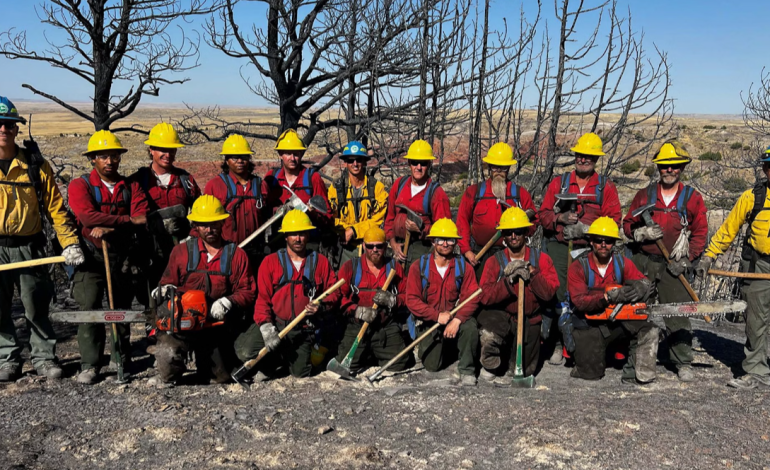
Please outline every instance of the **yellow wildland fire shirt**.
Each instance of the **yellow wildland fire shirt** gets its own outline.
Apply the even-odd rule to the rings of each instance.
[[[328,198],[335,215],[335,227],[344,230],[351,226],[356,234],[356,239],[362,239],[368,228],[383,226],[387,207],[388,194],[382,182],[376,181],[373,198],[368,193],[368,180],[369,176],[365,176],[361,191],[358,214],[353,199],[353,189],[348,178],[347,193],[345,207],[340,207],[336,185],[330,185],[328,191]],[[344,177],[349,178],[346,171]]]
[[[29,185],[7,184],[8,183],[31,183],[28,173],[27,157],[20,147],[10,166],[7,175],[0,170],[0,236],[32,236],[42,231],[42,223],[38,200],[34,186]],[[40,167],[42,190],[44,198],[43,205],[47,211],[62,248],[78,243],[75,227],[71,218],[65,209],[63,198],[55,181],[51,166],[47,160]]]
[[[753,189],[749,189],[742,194],[726,219],[712,238],[705,254],[711,258],[715,258],[729,247],[746,221],[754,206],[754,198]],[[764,208],[756,217],[749,229],[748,242],[759,254],[766,255],[770,254],[770,205],[768,199],[770,193],[766,189]]]

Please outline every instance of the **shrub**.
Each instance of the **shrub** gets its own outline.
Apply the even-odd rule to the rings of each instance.
[[[683,124],[679,125],[678,124],[678,128],[679,130],[683,130],[687,129],[687,126]]]
[[[712,125],[705,125],[704,124],[703,129],[708,130],[712,130],[716,129],[716,126]]]
[[[462,180],[466,180],[468,177],[468,173],[466,172],[461,172],[457,177],[457,179]]]
[[[634,160],[632,161],[626,161],[621,165],[620,170],[623,175],[628,175],[633,173],[637,171],[641,168],[641,162],[638,160]]]
[[[655,174],[657,170],[656,165],[652,164],[645,168],[644,173],[645,177],[651,177]]]
[[[721,130],[725,130],[728,128],[724,125],[722,125],[721,128]]]
[[[641,142],[642,143],[647,141],[646,137],[645,137],[641,131],[636,131],[638,132],[634,133],[634,138],[635,138],[637,142]]]
[[[745,145],[741,148],[745,151],[747,151],[751,150],[751,146],[749,145]]]
[[[734,198],[730,197],[718,197],[711,201],[710,208],[712,207],[720,209],[731,209],[735,203]]]
[[[703,161],[713,161],[717,162],[722,160],[722,156],[720,152],[712,152],[710,151],[700,155],[699,159]]]
[[[745,179],[737,176],[733,176],[726,179],[723,183],[724,188],[728,191],[735,193],[743,192],[748,189],[749,185]]]

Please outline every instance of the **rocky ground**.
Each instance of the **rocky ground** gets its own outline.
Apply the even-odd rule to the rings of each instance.
[[[546,365],[538,374],[536,389],[517,389],[481,384],[474,388],[459,387],[451,369],[435,375],[419,370],[386,378],[375,385],[338,380],[328,371],[305,381],[284,378],[243,389],[237,385],[182,386],[160,389],[147,385],[152,359],[144,353],[144,339],[135,342],[136,360],[146,369],[127,385],[115,385],[113,376],[92,387],[76,385],[77,351],[71,326],[58,331],[64,338],[60,350],[66,377],[57,383],[44,380],[25,368],[25,376],[15,383],[0,386],[0,467],[18,469],[108,468],[112,469],[253,468],[551,468],[770,468],[770,395],[765,391],[737,392],[725,386],[741,360],[743,337],[740,326],[729,324],[715,327],[694,321],[702,352],[696,353],[697,383],[683,384],[661,364],[657,383],[643,388],[621,385],[617,369],[609,369],[603,381],[589,382],[568,378],[569,368]]]

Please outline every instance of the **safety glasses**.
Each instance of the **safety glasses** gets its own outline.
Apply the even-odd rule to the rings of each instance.
[[[427,168],[430,164],[430,163],[423,161],[413,160],[409,160],[409,165],[414,167],[421,166],[425,168]]]
[[[596,245],[599,246],[603,245],[610,246],[614,245],[615,241],[616,240],[608,238],[600,237],[595,237],[591,239],[591,243]]]
[[[357,163],[364,165],[366,164],[368,159],[364,157],[358,157],[350,158],[352,157],[348,157],[344,159],[344,162],[348,164]]]
[[[683,166],[682,164],[659,164],[657,165],[659,170],[667,170],[671,169],[672,170],[680,170],[684,167]]]
[[[249,155],[229,155],[231,156],[227,156],[227,159],[244,161],[249,162],[253,158]]]
[[[437,245],[452,246],[456,245],[457,241],[456,239],[452,238],[435,238],[434,241]]]
[[[366,245],[365,243],[365,248],[369,250],[384,250],[386,246],[384,243],[375,243],[371,244],[367,243]]]
[[[527,231],[528,230],[524,228],[520,228],[518,229],[514,229],[504,230],[503,233],[504,236],[509,236],[513,235],[519,237],[526,235]]]
[[[18,129],[18,127],[17,123],[10,121],[4,121],[0,120],[0,128],[6,127],[5,128],[6,130],[10,130],[12,131]]]
[[[122,158],[123,157],[119,154],[115,155],[105,154],[98,154],[93,156],[94,159],[105,161],[108,160],[115,162],[120,162]]]

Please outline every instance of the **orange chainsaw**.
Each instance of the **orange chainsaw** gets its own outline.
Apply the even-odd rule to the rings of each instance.
[[[175,288],[170,287],[163,301],[158,302],[156,326],[159,330],[171,333],[188,332],[221,325],[225,322],[210,322],[208,318],[208,304],[205,293],[199,290],[189,290],[180,295]]]
[[[646,320],[652,317],[698,317],[723,315],[727,313],[744,312],[747,306],[746,302],[741,300],[723,300],[721,301],[673,303],[649,305],[643,302],[628,304],[617,304],[609,305],[603,312],[595,314],[586,314],[586,320],[607,320],[611,321],[632,320]],[[605,292],[623,287],[619,285],[610,285],[605,287]]]

